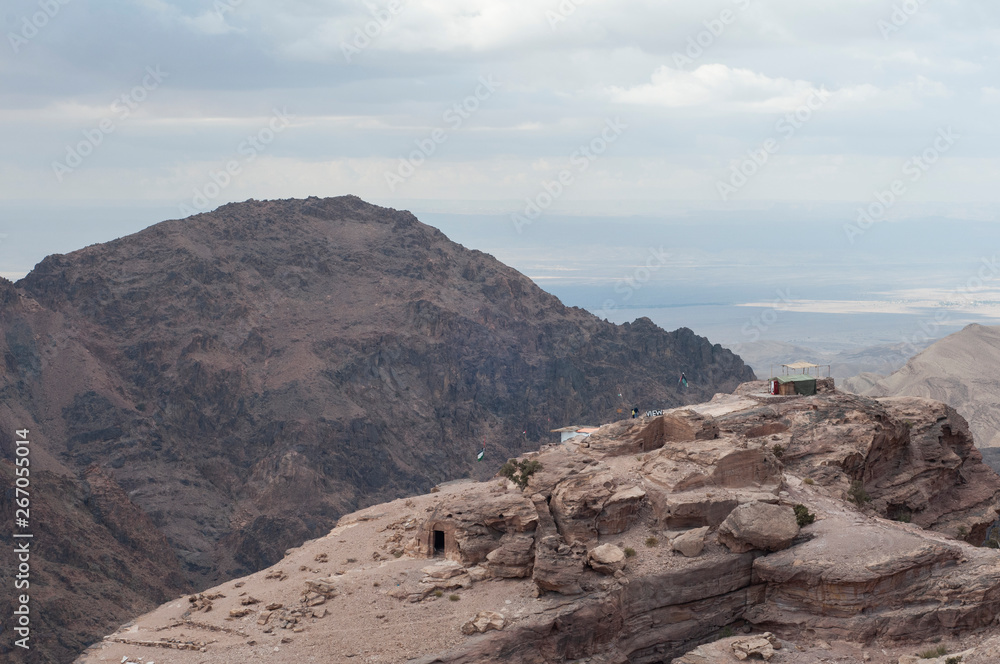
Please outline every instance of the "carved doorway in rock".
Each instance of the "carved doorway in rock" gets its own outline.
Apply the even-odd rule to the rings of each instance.
[[[433,530],[433,556],[444,555],[445,549],[445,533],[441,530]]]

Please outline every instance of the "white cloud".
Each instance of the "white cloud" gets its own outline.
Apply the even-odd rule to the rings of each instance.
[[[766,112],[780,112],[795,109],[821,89],[806,81],[781,78],[770,78],[747,69],[731,68],[723,64],[705,64],[690,72],[662,66],[652,73],[651,82],[630,88],[612,87],[608,90],[612,100],[621,103],[664,106],[668,107],[719,106],[732,110]]]
[[[794,110],[825,90],[825,86],[809,81],[770,77],[747,69],[733,68],[723,64],[705,64],[690,72],[662,66],[653,72],[650,82],[629,88],[613,86],[608,89],[609,96],[614,102],[675,108],[700,107],[729,112],[755,112],[778,113]],[[918,75],[915,79],[884,89],[868,83],[845,87],[829,91],[831,109],[902,109],[918,107],[924,98],[949,96],[950,92],[944,84]]]

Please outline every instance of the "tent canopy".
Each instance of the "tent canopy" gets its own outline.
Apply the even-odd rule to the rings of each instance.
[[[821,365],[805,362],[796,362],[789,364],[783,364],[782,366],[786,368],[796,370],[816,368],[820,367]]]

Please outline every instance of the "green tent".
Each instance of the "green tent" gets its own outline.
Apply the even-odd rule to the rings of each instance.
[[[774,379],[781,385],[792,384],[796,394],[803,395],[815,395],[817,390],[816,381],[815,377],[804,374],[797,374],[795,375],[781,376]]]

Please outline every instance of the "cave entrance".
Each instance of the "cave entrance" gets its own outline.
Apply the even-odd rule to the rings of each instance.
[[[433,530],[433,555],[435,556],[444,554],[445,548],[445,533],[441,530]]]

